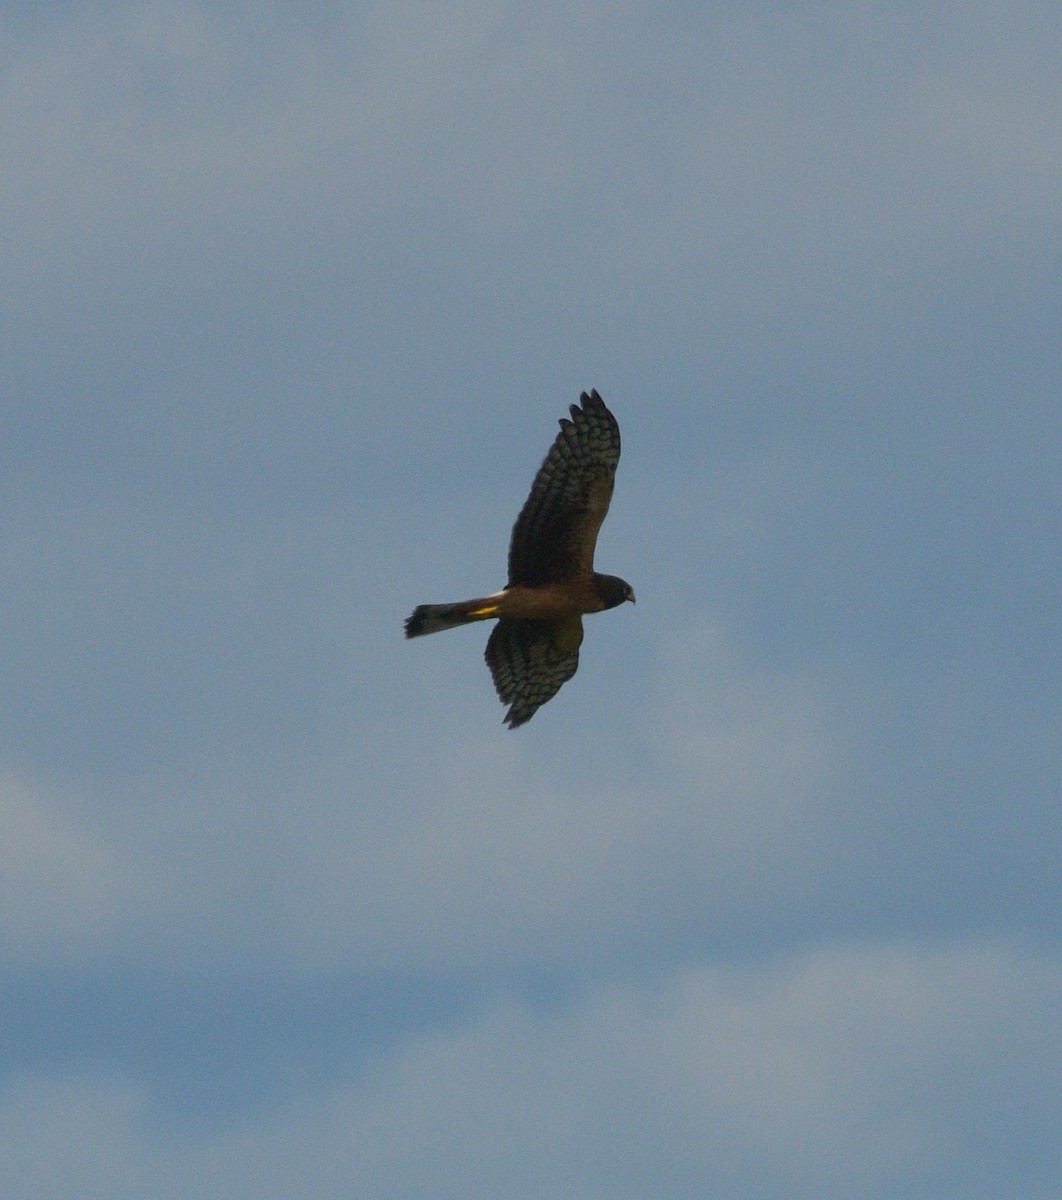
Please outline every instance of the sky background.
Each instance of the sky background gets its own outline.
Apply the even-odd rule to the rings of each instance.
[[[0,1193],[25,1200],[286,1200],[291,1197],[486,1200],[1053,1200],[1062,1194],[1062,928],[1059,347],[1062,301],[1062,13],[1056,3],[774,4],[108,3],[9,5],[0,50],[0,514]],[[639,602],[588,620],[579,674],[524,729],[507,731],[483,661],[484,626],[408,644],[401,623],[416,603],[474,596],[503,585],[509,530],[566,407],[595,386],[620,420],[625,450],[596,565],[631,581]]]

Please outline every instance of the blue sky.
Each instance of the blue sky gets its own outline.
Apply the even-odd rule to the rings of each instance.
[[[43,1198],[415,1197],[1048,1200],[1062,1189],[1056,1105],[1062,1080],[1059,779],[1059,322],[1062,309],[1062,17],[1052,4],[519,5],[476,3],[325,7],[117,3],[16,8],[0,52],[3,266],[0,780],[0,1192]],[[507,731],[482,658],[483,627],[407,644],[400,624],[416,603],[469,596],[502,585],[509,529],[566,406],[593,385],[619,416],[625,451],[597,565],[632,581],[640,602],[589,620],[579,673],[525,729]]]

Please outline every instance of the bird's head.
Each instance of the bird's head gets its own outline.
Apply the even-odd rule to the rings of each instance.
[[[626,601],[635,602],[635,595],[632,587],[625,580],[609,575],[595,575],[595,582],[596,591],[601,598],[606,609],[615,607]]]

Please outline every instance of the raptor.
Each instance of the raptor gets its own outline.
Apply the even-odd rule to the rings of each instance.
[[[598,393],[591,389],[560,423],[560,430],[538,472],[511,534],[506,588],[493,594],[456,603],[419,605],[405,622],[406,636],[411,638],[485,619],[497,619],[484,654],[501,701],[509,707],[504,721],[513,728],[525,723],[576,673],[583,636],[582,617],[636,600],[631,586],[620,578],[595,572],[593,562],[597,538],[611,499],[620,452],[620,427]]]

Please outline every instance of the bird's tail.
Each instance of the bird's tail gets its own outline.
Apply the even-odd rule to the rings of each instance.
[[[455,603],[418,606],[404,624],[407,638],[420,636],[459,626],[464,624],[497,616],[500,608],[498,596],[491,596]]]

